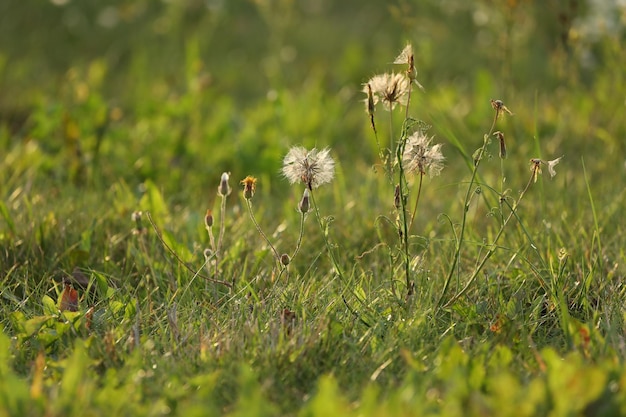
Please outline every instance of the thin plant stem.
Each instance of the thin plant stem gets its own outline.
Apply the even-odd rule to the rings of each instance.
[[[193,273],[197,276],[206,280],[214,283],[223,285],[229,288],[232,288],[232,284],[228,282],[205,276],[200,274],[185,263],[164,240],[159,229],[158,228],[152,218],[150,212],[146,212],[148,219],[156,233],[157,237],[161,243],[175,258],[179,263],[189,271]]]
[[[221,248],[223,243],[223,239],[225,231],[225,223],[226,201],[226,195],[221,195],[220,221],[220,230],[217,245],[217,253],[221,255]]]
[[[310,196],[313,204],[316,219],[320,228],[321,233],[330,259],[337,274],[340,278],[343,283],[347,288],[348,282],[338,261],[335,254],[332,246],[328,238],[327,234],[327,230],[323,223],[319,209],[315,199],[315,193],[311,190]],[[352,290],[352,293],[361,305],[368,309],[368,306],[362,298]]]
[[[213,273],[216,278],[218,274],[219,254],[212,229],[211,225],[206,227],[209,237],[214,259],[214,269]],[[207,269],[209,269],[211,264],[207,264]],[[222,218],[221,221],[223,221]]]
[[[390,181],[393,183],[393,160],[392,153],[394,148],[394,144],[393,121],[393,110],[391,107],[389,110],[390,139],[389,137],[390,145],[388,151],[389,157],[388,155],[389,162],[388,173]]]
[[[490,257],[494,254],[497,249],[497,244],[504,231],[505,228],[509,222],[515,215],[517,209],[526,192],[534,181],[535,172],[533,173],[530,178],[525,188],[521,192],[518,198],[513,205],[510,212],[498,231],[491,244],[489,249],[475,269],[474,271],[463,288],[445,304],[444,308],[447,308],[467,292]]]
[[[278,252],[273,245],[267,236],[263,231],[257,221],[255,217],[252,209],[252,205],[250,199],[245,199],[249,215],[258,232],[268,245],[271,249],[278,264],[281,265],[280,260],[280,256]]]
[[[421,173],[420,172],[418,189],[416,197],[415,202],[414,208],[412,213],[410,222],[409,226],[409,230],[411,230],[415,217],[416,217],[417,209],[419,203],[421,192],[423,180],[423,173]]]
[[[291,256],[291,260],[293,260],[299,252],[303,238],[304,231],[305,213],[301,212],[300,221],[300,227],[299,236],[297,241],[295,250]]]
[[[462,248],[467,221],[467,216],[469,209],[469,205],[473,187],[477,176],[479,167],[489,142],[489,138],[492,134],[496,124],[500,112],[496,109],[493,121],[488,133],[483,138],[483,145],[479,150],[473,166],[471,178],[467,189],[464,201],[463,212],[460,231],[455,252],[450,269],[440,296],[435,306],[435,310],[438,309],[445,296],[455,271],[457,265],[460,261],[460,253]]]
[[[410,295],[413,291],[410,278],[410,258],[408,240],[409,223],[407,217],[407,199],[403,190],[408,187],[402,161],[405,145],[406,145],[407,125],[405,120],[401,139],[397,147],[396,156],[398,164],[398,180],[400,205],[401,215],[400,219],[402,223],[401,239],[404,259],[404,268],[407,291],[407,295]]]

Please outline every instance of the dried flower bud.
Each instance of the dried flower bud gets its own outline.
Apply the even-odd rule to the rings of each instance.
[[[290,261],[290,258],[288,254],[282,254],[280,258],[280,260],[281,264],[285,266],[289,265]]]
[[[218,190],[218,195],[223,197],[227,196],[231,193],[231,189],[228,183],[229,179],[229,173],[224,172],[221,176],[220,184]]]
[[[496,112],[496,119],[504,112],[505,112],[510,115],[514,115],[513,114],[504,104],[502,100],[495,100],[491,99],[490,102],[492,107]]]
[[[401,202],[400,200],[401,196],[400,189],[400,185],[396,185],[394,193],[394,205],[398,211],[399,210],[401,209]]]
[[[300,212],[304,214],[308,212],[310,208],[310,193],[308,188],[305,188],[303,195],[298,207]]]
[[[503,133],[499,131],[496,131],[493,135],[498,137],[500,148],[499,157],[502,159],[506,159],[507,153],[506,149],[505,138]]]
[[[251,199],[254,195],[256,188],[256,184],[257,180],[256,178],[251,176],[248,176],[242,180],[241,183],[244,187],[243,195],[246,200],[247,200]]]
[[[208,230],[209,229],[213,226],[214,220],[214,218],[210,209],[207,209],[204,221],[205,221],[205,226]]]

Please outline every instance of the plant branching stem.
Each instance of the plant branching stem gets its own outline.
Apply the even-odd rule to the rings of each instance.
[[[152,226],[156,233],[157,237],[161,243],[175,258],[179,263],[189,271],[193,273],[197,276],[206,280],[214,283],[223,285],[229,288],[232,288],[232,284],[228,282],[209,277],[199,274],[185,263],[163,239],[160,231],[153,220],[151,216],[150,212],[146,212],[148,218]]]
[[[463,288],[446,303],[444,307],[446,308],[453,304],[457,300],[466,293],[477,277],[479,273],[492,255],[494,254],[497,249],[497,244],[505,229],[510,220],[516,215],[516,211],[526,192],[534,181],[534,172],[530,178],[525,188],[521,191],[519,196],[511,208],[511,210],[499,229],[490,246],[490,247],[472,274]]]
[[[457,265],[460,261],[460,254],[463,244],[464,235],[467,221],[467,214],[469,210],[469,206],[470,200],[480,164],[483,158],[487,146],[489,142],[489,138],[492,134],[496,124],[500,112],[496,110],[493,121],[488,133],[483,138],[483,144],[479,151],[474,161],[474,165],[472,170],[472,174],[466,193],[464,201],[463,212],[461,226],[454,255],[450,269],[440,296],[435,306],[435,311],[439,308],[443,300],[448,289]]]

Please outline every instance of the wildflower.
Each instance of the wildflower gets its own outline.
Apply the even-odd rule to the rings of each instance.
[[[410,88],[410,80],[405,74],[399,73],[384,73],[386,74],[377,75],[370,79],[366,88],[371,88],[373,96],[373,100],[375,105],[378,101],[382,101],[385,109],[389,111],[393,109],[397,103],[402,105],[406,105],[408,101],[408,95]],[[368,93],[369,92],[364,89],[364,92]]]
[[[282,172],[291,184],[302,182],[311,190],[331,181],[334,176],[334,160],[329,156],[330,149],[327,148],[320,151],[314,148],[310,152],[303,147],[292,147],[284,158]]]
[[[548,166],[548,171],[552,179],[555,175],[556,177],[556,172],[554,167],[559,163],[563,156],[550,161],[544,161],[538,158],[534,158],[530,160],[531,164],[530,169],[533,173],[534,179],[536,183],[538,175],[542,173],[541,166],[544,164]]]
[[[305,188],[302,199],[301,200],[298,207],[299,211],[303,214],[307,213],[309,211],[310,207],[310,196],[309,189]]]
[[[496,110],[496,119],[504,112],[505,112],[510,115],[514,115],[513,114],[504,104],[502,100],[495,100],[491,99],[490,102],[493,109]]]
[[[410,81],[415,83],[421,90],[424,90],[423,86],[416,80],[417,72],[415,66],[414,56],[412,46],[409,42],[406,46],[396,58],[393,63],[396,64],[407,64],[408,66],[406,74]]]
[[[443,168],[443,162],[445,159],[441,152],[442,144],[431,145],[432,138],[429,138],[423,131],[417,131],[410,136],[407,140],[403,156],[403,163],[406,171],[410,173],[417,173],[421,175],[428,173],[429,176],[438,176]]]
[[[229,173],[224,172],[221,176],[220,184],[218,188],[218,195],[219,195],[223,197],[227,196],[231,193],[231,189],[228,183],[229,177]]]
[[[280,257],[280,261],[283,266],[288,266],[291,261],[291,260],[288,254],[282,254]]]
[[[502,159],[506,159],[506,155],[507,155],[506,149],[505,138],[503,133],[499,131],[496,131],[493,135],[498,137],[499,141],[500,147],[499,157]]]
[[[246,200],[250,200],[253,196],[255,192],[257,179],[256,178],[251,176],[246,176],[241,182],[241,184],[245,186],[244,187],[243,195]]]

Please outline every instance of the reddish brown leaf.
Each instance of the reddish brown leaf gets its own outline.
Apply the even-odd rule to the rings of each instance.
[[[61,300],[59,308],[62,311],[69,311],[74,312],[78,311],[78,293],[71,285],[66,283],[63,291],[61,295]]]

